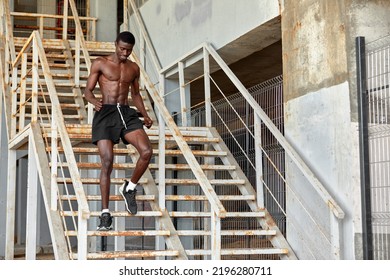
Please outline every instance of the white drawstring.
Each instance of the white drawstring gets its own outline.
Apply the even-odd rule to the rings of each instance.
[[[120,105],[121,104],[117,103],[117,108],[119,112],[121,119],[126,129],[127,129],[127,127],[122,114],[120,109]]]

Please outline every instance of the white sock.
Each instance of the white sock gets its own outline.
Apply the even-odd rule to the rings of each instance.
[[[132,183],[134,182],[129,181],[128,185],[126,186],[126,190],[124,191],[128,192],[130,190],[134,190],[137,185],[138,184]]]
[[[109,209],[102,209],[102,213],[109,213]]]

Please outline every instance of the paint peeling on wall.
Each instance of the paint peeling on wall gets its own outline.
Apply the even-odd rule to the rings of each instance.
[[[175,17],[178,23],[179,22],[180,22],[186,17],[190,14],[192,5],[190,1],[186,1],[182,3],[175,2]]]
[[[209,18],[211,18],[212,12],[212,5],[211,0],[200,0],[194,2],[194,7],[195,9],[194,13],[191,18],[191,25],[195,27],[206,21]]]
[[[189,17],[190,23],[191,21],[191,26],[196,27],[204,23],[207,19],[211,18],[212,12],[212,0],[199,0],[197,1],[191,1],[177,2],[175,5],[175,16],[177,23],[178,23]]]

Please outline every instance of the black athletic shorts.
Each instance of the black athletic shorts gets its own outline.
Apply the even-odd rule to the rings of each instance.
[[[118,105],[104,104],[100,111],[95,112],[92,125],[92,142],[96,145],[99,140],[108,139],[117,144],[121,138],[124,144],[129,144],[124,137],[126,133],[139,129],[143,129],[143,123],[139,118],[136,110],[128,106]]]

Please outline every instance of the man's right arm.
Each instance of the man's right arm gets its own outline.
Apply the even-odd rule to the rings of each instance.
[[[96,98],[93,92],[97,83],[99,76],[100,72],[100,68],[99,64],[101,63],[100,60],[101,59],[97,59],[92,63],[90,73],[88,78],[87,81],[86,87],[84,91],[84,96],[86,100],[90,103],[94,105],[96,111],[100,110],[102,106],[102,102]]]

